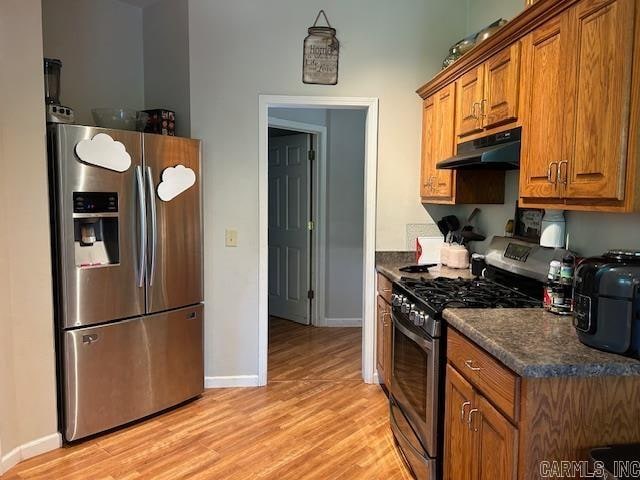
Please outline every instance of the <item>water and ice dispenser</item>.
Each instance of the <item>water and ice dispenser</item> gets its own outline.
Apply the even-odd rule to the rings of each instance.
[[[118,194],[113,192],[73,192],[73,206],[75,257],[76,267],[85,268],[99,267],[118,264],[120,260],[119,235],[119,229]]]

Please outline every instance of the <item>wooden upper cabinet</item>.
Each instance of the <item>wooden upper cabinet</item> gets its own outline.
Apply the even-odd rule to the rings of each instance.
[[[572,54],[567,60],[566,105],[566,120],[564,156],[560,165],[560,177],[566,191],[566,198],[583,198],[605,200],[624,200],[624,194],[631,96],[632,61],[634,54],[634,27],[636,0],[583,0],[569,11],[569,40],[572,45]]]
[[[504,125],[517,121],[520,93],[520,69],[521,51],[520,41],[515,43],[492,56],[489,60],[465,73],[456,80],[456,93],[457,97],[456,114],[457,119],[456,132],[458,142],[462,142],[475,138],[494,132],[501,126],[503,130],[510,127]]]
[[[439,170],[435,168],[435,164],[442,160],[452,157],[455,152],[455,84],[452,83],[436,94],[434,101],[435,103],[435,126],[434,165],[434,174],[433,197],[453,197],[453,170]]]
[[[454,156],[456,147],[456,112],[460,105],[456,103],[457,89],[455,81],[423,101],[422,122],[422,148],[420,186],[420,195],[423,203],[451,204],[464,203],[499,204],[504,203],[504,172],[488,170],[478,171],[457,171],[436,169],[437,162]]]
[[[520,193],[521,197],[536,198],[560,198],[560,191],[558,178],[559,166],[562,159],[563,134],[565,111],[564,106],[564,59],[566,55],[567,13],[555,18],[523,39],[522,46],[522,86],[523,92],[522,119],[523,131],[521,149]]]
[[[421,173],[420,194],[422,198],[430,197],[432,188],[434,168],[433,150],[434,138],[434,96],[423,100],[422,121],[422,136],[421,159]]]
[[[444,472],[444,480],[471,480],[471,465],[473,449],[473,444],[468,421],[468,417],[474,401],[474,392],[472,386],[451,366],[447,364],[446,371],[445,402],[445,415]]]
[[[471,433],[475,438],[474,455],[472,461],[472,475],[474,480],[514,480],[517,475],[517,443],[518,437],[516,428],[504,417],[481,395],[476,395],[476,414],[471,414]]]
[[[520,42],[517,42],[495,55],[485,63],[485,94],[482,107],[483,126],[487,129],[516,120],[518,115],[519,82],[520,74]]]
[[[463,137],[483,130],[482,121],[481,109],[484,96],[484,65],[481,65],[463,75],[457,80],[456,84],[457,106],[456,110],[457,122],[457,133],[458,137]]]
[[[423,101],[423,112],[421,178],[421,196],[423,200],[433,199],[453,204],[453,187],[454,173],[450,170],[437,170],[436,165],[439,161],[449,158],[454,155],[455,141],[455,84],[451,84]]]

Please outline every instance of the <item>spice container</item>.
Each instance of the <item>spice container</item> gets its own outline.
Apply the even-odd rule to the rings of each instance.
[[[573,256],[569,255],[563,258],[563,262],[556,260],[550,261],[548,276],[548,281],[544,289],[544,293],[543,302],[544,308],[552,313],[560,315],[571,315],[573,308],[573,296],[572,292],[573,272],[573,267],[574,261]],[[564,280],[562,276],[564,270]]]
[[[560,278],[561,268],[562,264],[559,260],[554,260],[550,262],[550,265],[548,274],[548,278],[549,282],[559,282]]]
[[[575,260],[573,256],[569,254],[564,257],[560,269],[560,283],[564,285],[573,285],[574,272]]]

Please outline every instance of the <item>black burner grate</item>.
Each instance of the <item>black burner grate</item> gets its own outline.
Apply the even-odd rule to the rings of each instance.
[[[476,279],[450,278],[440,277],[433,279],[422,278],[418,279],[403,277],[401,282],[413,295],[436,311],[441,311],[445,308],[514,308],[541,307],[541,301],[531,298],[516,290],[485,279]]]

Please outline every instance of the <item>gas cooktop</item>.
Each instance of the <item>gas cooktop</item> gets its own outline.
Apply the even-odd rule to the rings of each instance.
[[[417,279],[402,277],[399,284],[415,298],[425,304],[433,313],[440,313],[446,308],[517,308],[538,307],[542,305],[541,301],[532,298],[516,290],[484,278],[469,279],[440,277],[433,279]]]

